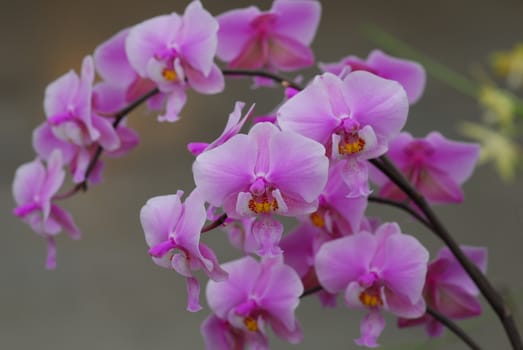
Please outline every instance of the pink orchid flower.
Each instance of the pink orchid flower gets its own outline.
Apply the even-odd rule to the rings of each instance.
[[[228,11],[218,16],[220,27],[218,34],[219,38],[217,56],[222,60],[228,63],[229,67],[243,69],[259,69],[264,68],[277,71],[291,71],[309,66],[314,63],[314,56],[309,47],[315,35],[320,20],[321,6],[318,1],[296,0],[275,0],[270,11],[262,12],[256,7],[252,6],[247,8]]]
[[[196,189],[187,198],[184,203],[180,202],[183,192],[179,190],[176,194],[160,196],[149,199],[140,212],[140,218],[146,241],[150,248],[149,253],[153,258],[154,262],[160,266],[173,269],[186,278],[188,294],[187,310],[192,312],[199,311],[201,307],[199,301],[200,286],[192,271],[202,269],[212,280],[221,281],[226,279],[227,275],[220,267],[215,254],[210,248],[200,242],[200,232],[206,220],[206,213],[204,202]]]
[[[155,17],[145,21],[133,27],[126,39],[126,51],[129,62],[141,78],[152,80],[162,93],[161,97],[165,100],[166,110],[164,115],[159,116],[159,120],[173,122],[179,119],[178,115],[185,103],[186,99],[185,89],[189,87],[201,93],[208,94],[216,94],[224,89],[224,79],[220,69],[214,62],[217,45],[218,22],[204,9],[199,1],[191,1],[182,17],[176,13]]]
[[[259,255],[275,255],[280,253],[278,245],[283,229],[282,224],[271,217],[273,213],[287,216],[306,215],[316,211],[318,203],[318,197],[326,183],[328,163],[323,146],[314,141],[292,132],[283,132],[271,123],[259,123],[252,128],[248,135],[237,134],[222,145],[201,154],[197,157],[193,167],[194,180],[207,202],[214,206],[223,206],[226,214],[232,218],[237,218],[257,216],[258,220],[253,224],[253,233],[259,243]]]
[[[479,291],[475,284],[464,270],[448,248],[445,247],[440,250],[435,260],[429,263],[426,282],[423,293],[427,304],[434,309],[450,319],[464,319],[481,315],[481,305],[478,299]],[[425,324],[428,335],[432,337],[436,337],[442,335],[445,327],[438,321],[426,314],[419,318],[411,319],[399,318],[398,323],[399,327],[404,327]],[[487,258],[487,248],[463,246],[461,248],[467,257],[484,273],[486,272]]]
[[[56,251],[54,238],[59,232],[63,230],[67,232],[72,239],[79,239],[81,234],[73,220],[72,216],[65,210],[52,202],[54,196],[60,188],[65,178],[65,173],[62,167],[62,157],[60,152],[57,150],[51,154],[46,168],[38,158],[32,162],[24,164],[17,169],[13,184],[13,193],[17,206],[13,211],[14,215],[22,219],[31,226],[34,232],[46,239],[48,243],[47,254],[46,268],[50,269],[54,269],[56,265]]]
[[[370,347],[378,346],[377,339],[385,327],[385,321],[380,312],[381,308],[401,317],[414,318],[423,315],[425,311],[425,302],[422,295],[423,288],[427,271],[428,252],[414,237],[401,233],[399,226],[391,223],[380,226],[374,235],[365,231],[328,242],[324,243],[316,255],[315,266],[319,282],[328,292],[333,293],[345,292],[345,301],[348,306],[354,308],[364,308],[370,311],[361,323],[361,336],[356,340],[356,344]]]
[[[278,111],[278,123],[282,130],[291,130],[321,143],[326,147],[328,156],[335,161],[343,161],[345,167],[342,174],[350,190],[349,196],[355,197],[369,194],[367,160],[383,155],[388,150],[388,141],[398,135],[406,121],[408,110],[408,101],[404,90],[398,82],[384,79],[365,71],[357,71],[349,74],[343,79],[328,72],[316,77],[310,85],[283,104]]]
[[[464,196],[460,186],[471,176],[478,159],[480,148],[477,144],[452,141],[447,139],[437,132],[432,132],[424,138],[417,139],[412,137],[409,133],[404,132],[391,141],[388,156],[411,182],[421,194],[425,196],[431,203],[458,203],[462,201]],[[371,169],[371,178],[380,188],[379,194],[384,197],[400,200],[407,199],[404,193],[387,178],[376,169]]]
[[[104,42],[95,49],[94,58],[96,69],[103,81],[95,84],[93,91],[93,107],[98,111],[105,113],[115,113],[154,88],[155,84],[149,79],[140,77],[129,62],[125,48],[125,43],[131,28],[126,28]],[[148,101],[150,108],[152,103]]]
[[[106,149],[111,150],[115,150],[120,146],[118,137],[113,127],[110,119],[99,116],[93,113],[92,104],[92,88],[94,80],[94,65],[92,57],[88,56],[84,59],[82,66],[82,73],[80,78],[73,70],[48,85],[45,92],[44,107],[47,118],[47,122],[56,138],[69,143],[79,146],[88,146],[96,142]]]
[[[426,73],[423,67],[419,63],[409,60],[399,58],[388,55],[380,50],[373,50],[365,60],[355,56],[350,56],[343,58],[339,63],[320,63],[319,66],[322,71],[332,73],[338,75],[353,71],[357,71],[361,70],[369,72],[386,79],[394,80],[401,84],[405,90],[410,104],[417,102],[423,93],[426,81]]]
[[[363,196],[353,198],[349,196],[350,190],[343,178],[343,174],[344,168],[343,163],[334,163],[329,169],[329,175],[327,183],[319,198],[319,205],[318,210],[308,216],[308,218],[313,225],[323,230],[332,238],[336,238],[354,233],[359,232],[361,220],[363,219],[365,210],[367,206],[367,198]]]
[[[280,246],[284,253],[283,255],[285,263],[294,269],[300,277],[306,291],[317,287],[319,284],[316,272],[314,266],[316,254],[322,244],[332,239],[332,237],[327,236],[323,230],[305,221],[284,237],[281,241]],[[335,307],[336,303],[337,294],[330,293],[324,289],[315,293],[324,307]]]
[[[205,340],[207,349],[241,349],[245,347],[251,349],[268,349],[267,325],[280,337],[292,343],[299,343],[302,338],[302,333],[294,312],[299,303],[299,298],[303,291],[303,287],[297,274],[291,267],[284,265],[281,256],[276,258],[266,258],[258,262],[251,257],[247,257],[224,264],[223,267],[229,275],[228,280],[223,282],[208,281],[206,293],[209,306],[215,315],[208,318],[202,326],[202,332]]]
[[[43,123],[33,131],[33,147],[37,154],[43,159],[48,160],[53,152],[58,149],[62,154],[64,164],[69,164],[69,168],[72,175],[73,182],[78,183],[85,181],[85,174],[90,163],[99,145],[97,142],[86,146],[82,146],[62,140],[53,133],[51,126],[47,123]],[[135,131],[121,123],[118,127],[115,132],[118,138],[119,147],[110,151],[105,149],[104,154],[111,157],[120,157],[126,154],[138,145],[139,141],[139,136]],[[93,183],[99,183],[102,179],[103,162],[100,159],[95,165],[87,180]]]

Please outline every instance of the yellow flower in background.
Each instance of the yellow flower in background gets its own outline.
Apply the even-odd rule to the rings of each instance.
[[[512,50],[493,53],[491,60],[493,68],[497,75],[507,79],[507,83],[514,89],[521,87],[523,84],[523,44],[517,44]]]
[[[479,142],[481,146],[480,162],[493,162],[495,167],[503,181],[512,181],[515,177],[519,159],[518,159],[521,151],[517,144],[507,135],[499,131],[491,129],[483,125],[469,122],[460,123],[460,131],[466,136]]]
[[[513,124],[516,108],[513,97],[502,90],[491,84],[481,86],[479,93],[479,102],[486,110],[486,121],[490,123],[499,123],[504,128],[511,128]]]

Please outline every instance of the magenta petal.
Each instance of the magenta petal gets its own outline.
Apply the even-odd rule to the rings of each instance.
[[[160,53],[166,50],[168,46],[174,39],[178,33],[183,22],[178,14],[173,14],[160,16],[149,19],[133,27],[130,31],[125,44],[126,51],[129,62],[141,77],[147,77],[147,68],[149,61],[155,54]]]
[[[21,165],[16,171],[13,184],[13,195],[18,205],[34,202],[34,196],[39,194],[45,182],[46,176],[46,171],[42,163],[37,159],[32,162]]]
[[[316,255],[315,262],[316,273],[321,284],[326,290],[332,293],[337,293],[345,289],[351,281],[355,281],[369,270],[371,261],[374,256],[377,243],[375,238],[372,234],[365,232],[360,233],[330,241],[323,244]],[[365,249],[360,248],[365,246]]]
[[[263,67],[267,61],[269,53],[268,47],[266,42],[257,37],[254,37],[248,41],[243,49],[238,56],[233,59],[229,64],[229,67],[237,69],[259,69]]]
[[[45,113],[48,118],[61,113],[64,111],[68,110],[68,106],[72,105],[76,94],[79,90],[80,80],[77,74],[72,70],[71,70],[48,85],[45,90],[44,107]]]
[[[209,146],[209,143],[201,142],[192,142],[187,145],[187,147],[188,151],[194,155],[197,156],[202,153],[203,153],[205,149]]]
[[[224,77],[220,69],[216,64],[212,64],[211,68],[208,75],[204,75],[199,71],[196,70],[191,67],[186,67],[185,71],[188,80],[191,87],[198,92],[205,94],[215,94],[223,91],[225,86]]]
[[[342,171],[345,166],[344,162],[339,162],[335,165],[331,165],[329,172],[329,178],[325,189],[322,195],[323,200],[326,201],[328,206],[343,218],[336,223],[344,232],[357,232],[360,230],[360,226],[367,204],[367,198],[361,196],[352,198],[348,198],[347,195],[351,190],[347,187],[342,176]],[[348,226],[344,224],[348,222]]]
[[[255,221],[252,227],[252,233],[258,244],[259,249],[257,251],[258,255],[272,257],[279,255],[282,251],[279,247],[279,242],[283,232],[283,225],[277,220],[267,215],[263,215]]]
[[[48,235],[47,240],[47,254],[45,267],[49,270],[54,270],[56,267],[56,245],[54,237]]]
[[[217,47],[218,43],[217,39],[218,23],[214,17],[202,7],[200,1],[192,1],[187,7],[183,16],[183,24],[180,31],[179,43],[179,51],[183,54],[183,59],[202,74],[207,77],[210,74],[212,66],[214,65],[213,60]]]
[[[48,160],[47,165],[47,170],[46,179],[43,185],[43,187],[40,193],[40,200],[46,201],[50,201],[52,196],[59,190],[63,183],[65,179],[65,172],[63,169],[63,165],[61,152],[58,150],[54,150],[51,154]],[[50,208],[44,208],[44,215],[46,218],[49,213],[47,210]]]
[[[201,310],[202,308],[199,302],[200,288],[199,281],[195,278],[187,278],[186,280],[187,286],[188,300],[187,307],[187,311],[192,312],[196,312]]]
[[[369,312],[361,322],[360,330],[361,334],[360,338],[356,339],[355,342],[357,345],[369,347],[371,348],[378,347],[377,339],[384,329],[385,327],[385,320],[378,310],[373,309]]]
[[[353,308],[363,308],[364,306],[360,300],[360,296],[364,289],[358,282],[354,281],[350,282],[345,290],[344,295],[344,299],[347,306]]]
[[[33,148],[41,158],[45,159],[49,159],[50,155],[55,149],[59,149],[62,154],[64,164],[69,164],[74,156],[77,146],[73,144],[63,141],[57,138],[52,131],[48,123],[43,123],[33,131]]]
[[[301,280],[292,268],[282,263],[281,257],[272,259],[266,259],[262,260],[262,265],[263,271],[259,278],[256,291],[253,292],[257,297],[258,305],[265,310],[274,318],[281,322],[288,330],[292,331],[296,325],[294,311],[297,307],[299,303],[299,297],[303,292],[303,286]]]
[[[478,160],[480,148],[478,144],[452,141],[445,138],[438,132],[432,132],[427,135],[426,139],[436,150],[432,156],[431,161],[434,165],[433,166],[449,175],[452,179],[458,183],[462,183],[468,179],[472,174]]]
[[[270,11],[278,15],[278,19],[274,26],[274,31],[281,35],[297,40],[303,44],[307,45],[311,43],[316,33],[320,21],[321,11],[321,4],[317,1],[301,1],[275,0]]]
[[[62,227],[69,235],[73,239],[81,239],[81,233],[79,229],[75,223],[73,218],[71,214],[67,211],[58,206],[53,204],[51,206],[51,210],[50,214],[53,219],[62,226]]]
[[[426,328],[427,332],[430,337],[438,337],[442,335],[444,330],[444,326],[438,321],[431,317],[427,322]]]
[[[200,154],[197,158],[193,166],[193,171],[195,183],[202,192],[206,200],[211,204],[215,206],[221,206],[228,195],[240,192],[254,180],[254,170],[256,162],[255,156],[258,152],[256,143],[246,135],[238,134],[225,143],[218,147]]]
[[[460,186],[455,181],[445,174],[433,169],[427,169],[420,174],[419,180],[415,184],[418,190],[430,201],[436,203],[458,203],[463,202],[464,196]]]
[[[137,75],[133,68],[129,64],[125,50],[125,42],[130,30],[131,29],[127,28],[122,30],[96,48],[94,54],[94,59],[96,68],[103,80],[122,86],[128,86],[135,80]]]
[[[287,193],[301,197],[306,202],[311,202],[317,199],[319,195],[325,186],[327,179],[329,162],[325,154],[325,149],[321,144],[295,133],[291,132],[277,132],[272,135],[269,147],[269,153],[270,163],[266,179],[277,186],[280,191],[285,194]],[[282,152],[283,148],[287,151]]]
[[[293,268],[297,272],[300,277],[303,277],[310,269],[313,266],[315,253],[313,250],[313,243],[315,238],[319,235],[320,231],[316,227],[309,224],[301,224],[300,226],[284,237],[281,241],[280,246],[284,253],[285,263]]]
[[[167,195],[150,198],[140,211],[140,220],[144,231],[147,244],[151,247],[162,242],[167,240],[169,236],[173,231],[180,217],[182,210],[182,206],[180,198],[184,192],[178,191],[178,193],[174,195]]]
[[[393,57],[386,54],[379,50],[374,50],[369,55],[366,63],[380,73],[377,74],[384,78],[397,81],[402,85],[408,95],[409,103],[412,104],[418,101],[424,91],[426,80],[426,74],[423,66],[413,61]]]
[[[120,147],[113,151],[108,151],[107,154],[108,156],[117,157],[123,156],[136,147],[139,143],[139,136],[136,131],[126,126],[120,125],[116,130],[116,132],[120,141]]]
[[[166,102],[165,100],[166,106],[165,113],[158,116],[158,121],[163,122],[174,122],[178,121],[180,117],[179,114],[186,102],[186,96],[185,91],[181,88],[175,88],[172,92],[166,95]]]
[[[442,286],[439,291],[435,301],[437,310],[449,317],[459,319],[481,315],[481,305],[475,296],[470,294],[458,286]]]
[[[202,258],[199,248],[200,232],[206,220],[206,211],[203,200],[197,188],[191,192],[184,202],[184,207],[183,214],[179,220],[175,230],[172,235],[178,245],[190,254],[190,258],[196,258],[201,260]],[[212,269],[212,263],[208,262],[207,266],[208,271]]]
[[[405,149],[408,145],[413,139],[412,135],[407,132],[402,132],[389,142],[389,148],[387,152],[387,156],[392,160],[396,167],[403,170],[410,164],[410,157],[407,156]],[[372,182],[381,187],[390,182],[389,178],[376,168],[373,166],[369,168],[369,175]]]
[[[219,318],[214,315],[210,315],[201,325],[200,330],[204,340],[206,350],[227,350],[234,349],[236,345],[237,339],[232,333],[228,322],[223,320]],[[238,348],[243,348],[243,345]]]
[[[296,40],[283,36],[273,35],[269,41],[268,45],[269,53],[269,59],[271,66],[281,70],[295,70],[309,66],[314,63],[314,56],[310,48]]]
[[[352,118],[356,119],[361,125],[371,125],[378,139],[388,140],[397,135],[401,130],[405,124],[409,106],[406,94],[404,90],[400,84],[394,81],[384,79],[365,71],[356,71],[349,74],[343,79],[345,86],[345,100],[350,109]]]
[[[210,269],[208,266],[204,265],[205,270],[207,275],[213,280],[219,282],[227,280],[228,276],[227,272],[221,268],[216,256],[214,252],[208,247],[200,242],[199,249],[202,256],[202,260],[206,260],[206,261],[210,262]]]
[[[277,113],[277,121],[282,130],[291,130],[324,144],[329,141],[332,133],[339,124],[339,120],[332,111],[329,93],[325,88],[321,78],[317,76],[312,83],[281,106]]]
[[[342,160],[343,164],[342,172],[341,173],[348,190],[347,197],[353,199],[367,197],[371,192],[369,185],[368,176],[368,167],[367,162],[356,160],[358,159],[349,159],[345,160]]]
[[[297,320],[291,329],[289,328],[283,323],[278,319],[273,319],[269,321],[273,330],[278,337],[287,341],[292,344],[296,344],[300,343],[303,339],[303,332]]]
[[[120,147],[120,141],[116,131],[113,126],[111,122],[107,118],[96,116],[98,115],[93,115],[92,119],[93,127],[97,129],[100,133],[100,137],[97,141],[103,148],[109,151],[113,151]]]
[[[414,318],[421,317],[424,313],[425,315],[426,307],[425,301],[421,295],[417,302],[412,302],[406,297],[395,293],[385,288],[385,298],[386,309],[391,312],[400,317],[409,318]]]
[[[412,304],[419,300],[425,281],[429,256],[428,252],[416,238],[405,234],[397,233],[387,237],[383,243],[383,249],[380,249],[380,254],[377,254],[373,264],[377,263],[381,268],[381,277],[385,283],[393,292],[407,297]]]
[[[251,257],[244,257],[244,258],[223,264],[222,267],[229,275],[228,281],[222,282],[215,282],[210,280],[207,285],[206,294],[209,306],[218,317],[226,319],[229,310],[247,300],[259,277],[261,270],[260,265]]]
[[[110,114],[117,113],[120,109],[125,108],[126,102],[127,86],[119,86],[104,82],[98,82],[93,88],[93,97],[92,102],[94,111],[101,114]]]
[[[458,286],[465,291],[472,295],[478,294],[479,292],[477,287],[464,270],[453,254],[446,246],[438,252],[437,260],[431,264],[431,274],[432,272],[432,265],[438,263],[445,263],[442,271],[437,271],[437,275],[433,275],[433,277],[442,283],[450,285]],[[487,267],[487,249],[483,247],[460,246],[461,249],[468,258],[485,274]]]
[[[228,11],[222,14],[217,17],[219,24],[217,56],[222,60],[228,62],[240,55],[250,38],[255,34],[251,26],[251,21],[260,14],[259,9],[253,6],[247,8]]]

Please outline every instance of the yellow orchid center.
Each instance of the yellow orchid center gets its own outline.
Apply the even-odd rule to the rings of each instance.
[[[254,318],[250,317],[246,317],[244,320],[244,324],[249,331],[253,332],[257,332],[258,330],[258,326],[257,322]]]
[[[165,67],[162,71],[162,75],[164,78],[166,80],[171,82],[176,80],[177,78],[177,74],[174,69],[166,68]]]
[[[277,202],[276,199],[272,199],[272,201],[271,201],[265,196],[260,199],[251,199],[248,204],[249,209],[255,213],[258,214],[262,213],[263,214],[269,213],[272,211],[276,211],[279,207]]]
[[[378,294],[373,293],[369,293],[365,291],[360,294],[359,299],[363,305],[370,307],[375,307],[384,305],[383,304],[383,302]]]
[[[311,214],[310,215],[310,219],[313,225],[319,228],[324,228],[325,226],[325,220],[323,216],[319,212],[315,212]]]
[[[351,142],[341,142],[338,146],[338,150],[340,154],[344,155],[348,155],[356,153],[362,151],[365,145],[365,141],[362,138],[358,137],[355,141]]]

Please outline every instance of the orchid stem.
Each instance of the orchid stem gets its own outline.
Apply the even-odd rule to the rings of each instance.
[[[481,348],[466,332],[450,319],[445,316],[437,311],[428,306],[427,307],[426,312],[452,332],[465,343],[473,350],[481,350]]]
[[[208,225],[202,228],[200,232],[203,233],[210,231],[224,224],[227,219],[227,214],[222,214],[221,216],[214,221]]]
[[[427,306],[426,309],[427,314],[433,317],[452,332],[465,343],[473,350],[481,350],[481,348],[464,330],[451,320],[442,314]],[[322,286],[320,285],[308,289],[304,291],[300,297],[300,299],[323,290]]]
[[[452,236],[436,215],[425,199],[413,186],[386,156],[383,156],[378,159],[373,159],[369,161],[382,172],[408,196],[423,213],[432,227],[432,231],[447,245],[461,265],[480,290],[482,294],[495,312],[500,320],[511,343],[514,350],[523,350],[523,344],[514,320],[510,310],[505,304],[502,297],[495,289],[481,271],[468,259]]]
[[[114,114],[115,119],[112,125],[115,130],[126,116],[135,109],[150,98],[159,93],[158,88],[154,88],[146,93],[124,108]],[[79,183],[76,187],[85,191],[87,190],[88,182],[88,178],[94,169],[99,159],[103,152],[103,147],[99,145],[96,150],[94,155],[91,160],[86,170],[83,182]]]
[[[368,197],[368,201],[393,206],[400,209],[405,211],[408,213],[429,229],[433,230],[432,225],[421,215],[407,203],[403,202],[396,201],[381,197],[371,195]]]
[[[304,88],[288,79],[280,76],[276,74],[261,70],[259,70],[223,69],[222,71],[224,75],[229,76],[244,76],[261,77],[270,79],[280,84],[285,88],[290,87],[300,91]]]

